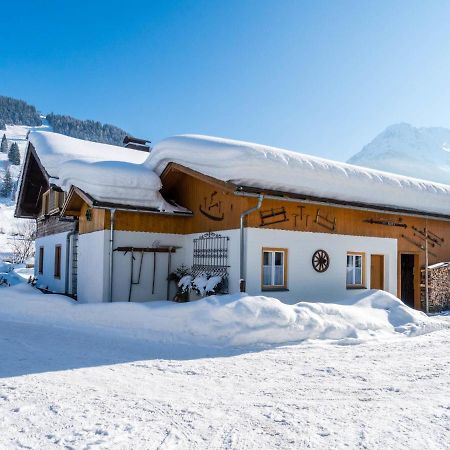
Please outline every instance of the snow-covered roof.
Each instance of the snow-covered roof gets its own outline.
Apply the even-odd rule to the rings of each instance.
[[[29,136],[29,140],[33,146],[41,164],[47,173],[51,183],[67,191],[73,186],[77,187],[88,194],[99,202],[117,204],[127,206],[153,208],[166,212],[186,210],[170,204],[164,200],[160,193],[161,183],[159,176],[142,164],[148,155],[147,153],[122,147],[82,140],[51,132],[41,131],[32,131]]]
[[[163,140],[157,144],[149,155],[144,165],[158,174],[162,173],[168,163],[174,162],[220,180],[231,182],[238,185],[285,192],[326,199],[370,205],[374,205],[388,209],[399,209],[423,213],[450,216],[450,186],[347,164],[277,148],[240,141],[200,135],[180,135]]]

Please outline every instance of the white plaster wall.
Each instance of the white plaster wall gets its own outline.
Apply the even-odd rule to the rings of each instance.
[[[153,247],[156,240],[162,246],[170,245],[179,247],[171,257],[171,272],[183,265],[191,267],[193,263],[193,243],[195,238],[199,237],[202,233],[191,234],[187,235],[155,233],[133,232],[117,231],[115,235],[114,247],[126,246],[143,247]],[[167,294],[168,253],[156,253],[156,267],[155,290],[152,295],[152,289],[154,254],[144,252],[140,283],[132,287],[131,301],[166,300]],[[114,252],[114,301],[128,301],[131,271],[131,253]],[[229,237],[229,271],[230,279],[229,288],[230,292],[239,292],[239,229],[230,231],[218,231],[220,235]],[[141,255],[135,252],[134,271],[134,280],[137,282]],[[174,298],[176,291],[176,287],[173,281],[170,285],[169,299]]]
[[[78,242],[78,300],[82,302],[96,302],[109,301],[109,231],[100,231],[81,235]],[[190,267],[193,262],[193,241],[202,233],[186,235],[138,232],[116,231],[114,238],[114,247],[153,247],[157,241],[162,246],[170,245],[180,247],[172,254],[171,263],[171,272],[183,265]],[[141,274],[140,283],[132,286],[131,301],[166,300],[167,293],[168,253],[156,253],[156,265],[155,290],[152,295],[152,288],[154,257],[154,253],[144,253]],[[131,253],[114,252],[113,283],[113,301],[128,301],[131,275]],[[230,277],[229,288],[230,292],[239,292],[239,229],[230,231],[218,231],[221,235],[229,237],[229,271]],[[134,255],[134,282],[138,277],[141,254],[137,252]],[[169,298],[173,298],[176,292],[176,287],[173,281],[170,285]]]
[[[66,263],[66,239],[68,232],[64,232],[62,233],[54,234],[36,239],[35,248],[36,248],[35,259],[35,277],[38,279],[37,284],[38,287],[45,288],[56,293],[65,293]],[[55,249],[55,245],[61,245],[61,276],[59,279],[54,277]],[[44,257],[43,274],[38,274],[39,266],[39,248],[44,246]]]
[[[94,232],[79,235],[78,246],[78,301],[83,302],[109,302],[109,255],[110,251],[109,240],[110,235],[108,230]],[[144,253],[141,274],[140,283],[132,286],[131,301],[163,300],[167,298],[167,285],[168,253],[156,253],[156,266],[155,291],[152,295],[152,288],[154,257],[153,253]],[[162,245],[184,246],[183,235],[156,233],[114,231],[114,248],[123,246],[132,247],[152,247],[157,240]],[[115,251],[113,255],[114,260],[113,269],[113,301],[128,301],[129,295],[131,271],[131,254]],[[184,248],[179,248],[172,256],[171,267],[172,271],[185,262],[184,255]],[[141,254],[134,252],[134,280],[137,281]],[[171,282],[170,299],[175,295],[175,286]]]
[[[370,287],[370,254],[381,254],[385,256],[385,290],[395,295],[397,294],[397,239],[303,232],[250,228],[246,228],[246,246],[247,250],[246,267],[247,290],[248,294],[274,296],[287,303],[295,303],[302,300],[317,301],[330,301],[351,296],[361,291],[359,290],[347,290],[346,285],[346,255],[348,251],[362,252],[366,254],[366,263],[365,267],[366,285]],[[288,292],[261,292],[261,253],[263,247],[288,248]],[[323,273],[319,273],[314,270],[312,264],[312,255],[317,249],[322,249],[328,252],[330,259],[329,269]]]
[[[366,285],[370,287],[370,254],[381,254],[385,255],[385,290],[396,295],[397,285],[397,241],[392,239],[264,229],[246,228],[246,270],[247,292],[254,295],[272,295],[287,303],[295,303],[301,300],[326,301],[347,297],[360,291],[346,289],[346,255],[348,251],[364,252],[366,256]],[[109,231],[100,231],[79,236],[78,251],[78,299],[83,302],[94,302],[109,301]],[[193,264],[193,242],[200,234],[181,235],[173,234],[115,231],[115,246],[153,247],[156,240],[161,245],[171,245],[181,247],[172,255],[171,272],[183,264],[189,267]],[[152,295],[153,263],[153,253],[144,253],[140,284],[132,287],[131,301],[163,300],[167,298],[167,273],[168,253],[156,253],[156,268],[155,291]],[[261,292],[261,252],[263,247],[288,248],[288,292]],[[131,269],[131,253],[114,252],[114,268],[113,301],[128,301]],[[239,230],[218,231],[218,233],[229,238],[229,293],[239,292]],[[330,267],[325,273],[318,273],[312,268],[311,258],[316,249],[325,249],[330,255]],[[140,258],[140,254],[135,252],[134,279],[137,282]],[[169,299],[175,295],[175,284],[171,282]]]
[[[68,249],[70,254],[69,259],[69,265],[68,278],[69,276],[68,285],[68,293],[71,294],[76,294],[73,284],[73,276],[72,278],[73,272],[73,264],[74,244],[74,235],[71,235],[69,245],[69,249]],[[64,260],[64,264],[66,264],[66,260]]]
[[[77,299],[81,302],[100,302],[107,301],[109,272],[108,257],[109,252],[108,248],[109,236],[104,230],[85,234],[80,234],[78,238],[78,261],[77,284]]]
[[[132,287],[131,301],[166,300],[167,296],[168,253],[144,253],[141,274],[140,283]],[[156,241],[162,246],[180,246],[171,257],[171,272],[182,264],[188,265],[185,256],[185,236],[176,234],[116,231],[114,238],[114,247],[153,247]],[[128,301],[131,272],[131,253],[114,252],[113,285],[113,301]],[[139,268],[141,253],[134,253],[134,282],[138,280]],[[152,295],[152,288],[154,261],[156,255],[155,290]],[[174,297],[176,290],[175,283],[171,282],[169,299]],[[106,252],[109,256],[109,248]]]

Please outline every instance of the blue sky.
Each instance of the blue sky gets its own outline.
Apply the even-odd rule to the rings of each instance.
[[[155,142],[167,136],[180,133],[202,133],[247,140],[288,148],[344,161],[391,123],[408,122],[420,126],[450,126],[450,2],[436,0],[432,2],[416,1],[232,1],[79,1],[38,1],[2,2],[0,36],[0,94],[21,98],[35,105],[44,112],[56,112],[115,124],[140,137],[147,137]]]

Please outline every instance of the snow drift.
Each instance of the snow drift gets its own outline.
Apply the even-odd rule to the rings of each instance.
[[[414,336],[443,328],[445,324],[437,319],[427,317],[424,313],[410,309],[394,296],[382,291],[369,291],[355,298],[337,303],[313,303],[301,302],[295,305],[287,305],[274,298],[241,294],[208,297],[198,301],[182,304],[167,302],[95,304],[78,304],[64,297],[56,295],[45,295],[24,285],[2,290],[0,296],[0,312],[2,317],[14,320],[41,323],[97,333],[103,333],[166,343],[184,343],[205,346],[236,346],[285,344],[311,340],[332,340],[344,344],[361,342],[370,338],[396,335],[403,336]]]
[[[160,175],[169,162],[175,162],[202,173],[223,181],[229,181],[239,185],[275,190],[322,198],[375,205],[383,207],[450,215],[450,186],[347,164],[277,148],[240,141],[197,135],[180,135],[163,140],[156,145],[146,160],[145,165]]]

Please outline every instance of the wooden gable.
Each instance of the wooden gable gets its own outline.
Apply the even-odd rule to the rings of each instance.
[[[240,213],[254,204],[254,200],[233,195],[238,187],[232,183],[221,181],[174,163],[170,163],[161,175],[161,179],[163,187],[161,191],[165,198],[176,202],[191,210],[194,216],[180,232],[184,234],[235,229],[239,228]]]
[[[47,191],[50,187],[48,176],[39,159],[32,144],[29,142],[24,165],[22,179],[20,185],[17,204],[16,203],[15,217],[22,218],[37,218],[40,213],[41,209],[42,194]]]

